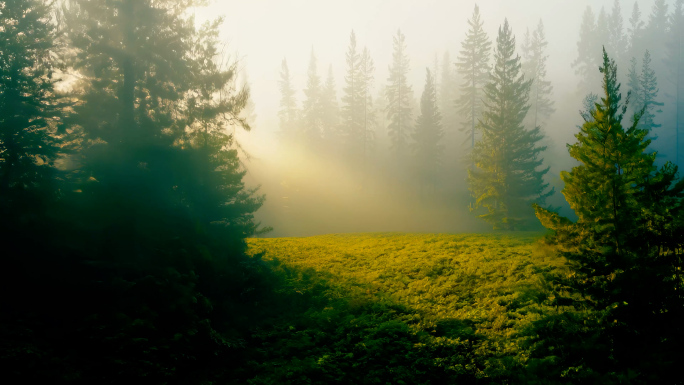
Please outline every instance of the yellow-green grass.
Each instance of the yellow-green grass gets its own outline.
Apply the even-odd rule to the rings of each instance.
[[[383,233],[343,234],[296,238],[248,239],[250,254],[263,253],[263,260],[277,260],[287,266],[316,270],[341,289],[328,295],[346,296],[351,300],[381,296],[412,309],[421,320],[414,325],[422,329],[434,327],[440,320],[468,320],[473,322],[477,333],[491,336],[512,337],[515,332],[541,316],[546,311],[557,310],[541,304],[552,294],[548,278],[550,274],[566,274],[565,261],[537,242],[542,237],[542,233],[523,232],[495,234],[417,234]]]

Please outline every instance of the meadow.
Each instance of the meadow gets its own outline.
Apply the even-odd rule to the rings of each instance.
[[[563,292],[551,282],[561,282],[569,273],[566,261],[541,242],[544,234],[532,232],[496,234],[417,234],[383,233],[343,234],[298,238],[248,239],[249,254],[269,265],[279,282],[276,286],[283,297],[281,304],[273,303],[275,327],[256,328],[249,345],[259,347],[249,370],[263,374],[250,380],[252,384],[291,383],[427,384],[434,383],[559,383],[576,381],[578,373],[587,374],[579,367],[569,367],[573,354],[572,344],[555,344],[554,338],[581,337],[581,313],[562,305]]]

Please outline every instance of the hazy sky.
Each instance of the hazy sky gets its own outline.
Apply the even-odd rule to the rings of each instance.
[[[400,28],[405,35],[411,63],[410,81],[414,86],[414,95],[419,97],[424,79],[426,65],[432,67],[435,53],[449,50],[454,61],[468,27],[467,19],[471,16],[475,2],[456,0],[389,1],[373,0],[265,0],[229,1],[217,0],[208,8],[197,9],[198,20],[223,14],[226,19],[223,32],[227,51],[238,56],[247,69],[252,89],[252,97],[256,105],[257,123],[253,135],[260,137],[276,130],[279,98],[277,84],[282,58],[287,59],[301,101],[310,52],[313,47],[318,58],[320,77],[326,76],[328,65],[332,64],[335,72],[339,98],[343,82],[344,58],[352,28],[356,33],[359,46],[367,45],[376,64],[375,89],[385,83],[392,52],[392,36]],[[485,0],[478,2],[485,27],[493,41],[496,36],[496,30],[507,17],[517,39],[521,41],[526,28],[534,28],[541,17],[545,25],[549,49],[548,74],[554,82],[557,100],[563,100],[563,93],[572,91],[576,80],[570,64],[576,55],[576,45],[582,13],[588,4],[597,12],[604,5],[609,11],[613,4],[611,0]],[[634,1],[622,0],[621,4],[626,26]],[[652,0],[640,1],[642,14],[645,18],[650,11]]]

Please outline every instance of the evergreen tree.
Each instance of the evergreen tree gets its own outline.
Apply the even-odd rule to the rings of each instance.
[[[389,68],[389,75],[387,80],[386,91],[385,95],[387,100],[387,105],[386,110],[389,123],[387,129],[391,145],[391,149],[395,158],[398,162],[402,162],[407,159],[408,151],[408,140],[412,123],[412,111],[413,95],[412,88],[408,83],[407,77],[409,69],[409,58],[405,51],[406,49],[405,37],[399,29],[393,39],[393,61]]]
[[[608,20],[608,37],[605,43],[609,52],[613,52],[614,56],[620,59],[626,58],[626,48],[624,32],[622,11],[620,3],[620,0],[615,0]]]
[[[538,25],[532,34],[528,44],[527,54],[524,60],[523,66],[526,78],[532,80],[530,95],[531,109],[528,118],[533,127],[540,125],[548,119],[555,110],[553,106],[554,102],[550,99],[553,89],[551,82],[547,80],[546,73],[546,61],[548,57],[546,50],[548,43],[545,37],[543,22],[540,20]]]
[[[497,228],[512,230],[529,226],[534,213],[531,207],[532,202],[543,203],[554,191],[547,191],[548,183],[544,183],[543,178],[549,169],[537,170],[544,162],[539,156],[545,148],[536,145],[543,137],[538,126],[526,131],[523,122],[529,109],[528,101],[531,81],[525,80],[521,72],[520,56],[515,55],[515,39],[506,19],[499,31],[494,56],[494,67],[490,81],[485,88],[484,97],[485,110],[478,126],[483,135],[481,140],[477,142],[472,154],[476,166],[476,170],[469,170],[468,180],[471,193],[475,200],[474,209],[484,207],[488,212],[479,216]]]
[[[680,113],[684,110],[684,0],[677,0],[673,12],[670,17],[669,39],[667,43],[667,54],[665,61],[674,91],[670,94],[673,100],[672,104],[674,111],[674,142],[675,152],[673,157],[675,164],[679,165],[683,164],[680,158],[680,148],[684,147],[682,143],[680,131],[683,124],[684,114]]]
[[[421,97],[421,105],[420,109],[421,113],[417,118],[415,130],[412,136],[416,170],[418,179],[421,186],[430,186],[434,189],[438,183],[439,171],[439,167],[442,161],[443,145],[440,143],[443,136],[441,121],[441,115],[437,106],[436,87],[433,77],[429,69],[426,68],[426,78],[425,87]]]
[[[303,140],[310,149],[315,150],[319,150],[322,137],[323,115],[321,99],[322,93],[322,88],[320,78],[317,71],[317,60],[314,52],[312,48],[307,75],[307,83],[304,91],[305,97],[302,107],[302,132]]]
[[[603,50],[603,96],[576,136],[577,142],[569,146],[570,155],[580,163],[569,172],[560,173],[565,185],[563,193],[579,219],[574,222],[537,206],[536,212],[543,225],[554,231],[553,241],[571,264],[574,279],[569,283],[578,295],[575,306],[586,306],[596,311],[596,322],[609,336],[608,367],[603,370],[627,377],[633,372],[650,382],[668,382],[677,378],[680,369],[676,361],[667,359],[678,352],[682,337],[681,329],[674,326],[682,313],[681,278],[677,272],[681,265],[681,238],[674,240],[671,235],[684,230],[676,217],[682,214],[683,182],[674,185],[677,168],[669,163],[657,172],[654,165],[655,153],[646,153],[650,141],[646,139],[649,130],[639,128],[639,114],[635,115],[631,125],[625,129],[622,124],[626,106],[622,104],[615,63]]]
[[[323,132],[324,138],[330,147],[334,147],[338,142],[339,137],[338,133],[339,113],[337,99],[336,88],[332,65],[329,65],[328,74],[326,80],[321,96],[321,100]]]
[[[659,90],[657,86],[657,80],[655,72],[651,67],[651,59],[650,52],[647,50],[644,55],[642,66],[642,70],[640,78],[640,86],[641,96],[639,99],[643,106],[644,110],[640,120],[639,121],[639,128],[645,130],[653,135],[652,130],[661,126],[662,125],[655,123],[655,114],[663,111],[654,109],[657,107],[663,106],[664,103],[656,101]],[[651,138],[656,139],[658,135],[655,135]]]
[[[361,135],[362,143],[362,160],[364,163],[364,169],[367,168],[368,156],[373,147],[374,140],[375,118],[375,113],[373,105],[373,100],[371,92],[374,79],[374,72],[375,70],[374,63],[367,48],[365,46],[360,57],[360,62],[359,69],[361,94],[363,106],[363,126]]]
[[[443,116],[442,123],[445,132],[453,133],[457,127],[458,112],[455,106],[458,89],[458,84],[456,78],[455,68],[451,60],[449,52],[447,51],[443,54],[441,73],[441,80],[439,84],[439,94],[438,92],[439,108]],[[438,76],[436,72],[434,76]]]
[[[594,14],[590,6],[587,6],[582,18],[582,22],[580,28],[580,38],[577,44],[578,55],[572,65],[575,69],[575,73],[580,76],[580,81],[579,88],[581,94],[586,94],[591,92],[593,87],[598,84],[600,79],[596,75],[595,70],[598,66],[598,48],[601,46],[596,44],[598,35],[597,30],[597,26]]]
[[[628,57],[635,57],[640,56],[639,51],[643,45],[644,31],[644,23],[641,17],[641,12],[639,8],[638,2],[635,2],[633,8],[631,16],[629,20],[630,26],[628,27],[627,46]]]
[[[460,97],[456,103],[463,118],[462,130],[466,132],[472,149],[475,143],[475,126],[482,113],[482,102],[483,88],[489,78],[489,65],[491,44],[483,28],[483,22],[480,18],[479,8],[476,4],[472,17],[468,21],[470,28],[467,33],[458,57],[456,65],[458,72],[463,80]]]
[[[668,40],[668,6],[665,0],[654,0],[651,12],[648,21],[644,30],[644,41],[645,45],[642,49],[648,49],[652,57],[658,59],[653,64],[655,72],[661,74],[666,72],[663,64],[663,60],[666,56],[666,44]],[[644,55],[641,51],[638,56]]]
[[[280,105],[280,109],[278,113],[280,122],[280,126],[279,136],[286,141],[295,141],[297,134],[297,127],[298,117],[296,96],[296,92],[291,82],[291,76],[286,59],[283,59],[281,66],[280,78],[278,84],[281,94]]]
[[[346,56],[347,71],[345,77],[345,87],[343,88],[342,105],[342,116],[343,138],[345,146],[345,152],[349,159],[355,161],[361,159],[363,150],[365,127],[364,115],[365,103],[365,88],[363,76],[361,68],[361,56],[357,50],[357,44],[355,34],[353,30],[350,36],[350,44]]]
[[[641,111],[644,106],[643,93],[641,88],[642,84],[638,70],[637,59],[633,57],[630,62],[630,66],[627,79],[628,81],[629,99],[628,110],[632,115]]]

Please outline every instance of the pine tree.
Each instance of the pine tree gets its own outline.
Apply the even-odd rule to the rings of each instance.
[[[620,59],[626,58],[626,46],[623,25],[622,8],[621,10],[620,0],[615,0],[608,20],[608,37],[605,43],[609,52],[613,52],[614,56]]]
[[[286,59],[283,59],[281,66],[280,78],[278,84],[281,94],[280,105],[280,109],[278,113],[280,122],[280,130],[278,134],[283,140],[293,142],[297,136],[297,127],[298,117],[296,96],[296,92],[291,82],[291,76]]]
[[[671,96],[673,100],[672,104],[674,111],[674,142],[675,152],[673,158],[675,164],[682,165],[680,150],[684,146],[681,142],[681,128],[683,124],[684,114],[680,113],[684,108],[684,0],[677,0],[672,14],[670,18],[669,38],[667,44],[667,55],[665,59],[665,63],[674,89]]]
[[[543,124],[551,115],[555,110],[553,106],[554,102],[550,99],[553,89],[551,82],[547,80],[546,73],[546,61],[548,57],[546,50],[548,43],[545,38],[544,27],[541,19],[529,40],[527,52],[523,65],[526,78],[532,81],[530,96],[531,107],[528,115],[528,119],[532,124],[533,127]]]
[[[322,91],[321,81],[317,71],[317,59],[312,48],[309,64],[307,72],[307,83],[304,91],[305,97],[302,107],[302,133],[303,139],[309,149],[316,151],[321,149],[319,147],[321,143],[323,119],[321,99]]]
[[[409,69],[409,59],[406,50],[405,37],[399,29],[393,39],[393,61],[389,68],[390,73],[387,80],[386,90],[387,108],[386,106],[387,117],[390,123],[387,128],[388,134],[390,138],[391,148],[396,161],[403,162],[407,159],[408,153],[408,140],[410,133],[412,122],[412,111],[413,95],[412,88],[408,83],[407,77]]]
[[[481,116],[483,88],[489,78],[489,65],[491,44],[483,28],[483,22],[480,18],[479,8],[476,4],[472,17],[468,21],[470,28],[467,32],[457,59],[456,67],[463,80],[461,87],[461,95],[457,104],[463,118],[462,130],[466,132],[472,149],[475,143],[476,123]]]
[[[454,133],[457,127],[458,112],[455,106],[457,96],[458,88],[456,77],[455,68],[451,60],[450,54],[447,50],[443,55],[441,73],[441,80],[439,83],[439,91],[438,96],[439,104],[439,108],[442,114],[443,128],[445,132]]]
[[[330,148],[334,147],[338,142],[339,137],[338,133],[339,115],[335,82],[332,65],[329,65],[328,74],[326,80],[321,96],[322,119],[323,129],[323,135]]]
[[[531,207],[532,202],[543,203],[554,191],[547,191],[548,183],[544,183],[543,178],[549,169],[537,170],[544,161],[538,156],[546,148],[536,145],[543,137],[538,126],[526,130],[522,123],[529,109],[528,101],[531,81],[526,81],[521,72],[520,56],[515,56],[515,39],[506,19],[499,31],[494,56],[494,67],[490,81],[484,89],[484,98],[485,110],[478,126],[483,135],[481,140],[477,142],[472,154],[477,169],[469,171],[468,177],[471,194],[476,199],[472,209],[487,208],[487,213],[479,216],[496,228],[511,230],[523,228],[530,225],[534,213]]]
[[[563,193],[578,217],[575,223],[557,214],[536,206],[537,216],[544,226],[554,231],[553,242],[570,262],[574,279],[569,284],[578,295],[576,305],[595,309],[596,319],[603,332],[609,334],[611,365],[609,372],[637,373],[656,382],[672,380],[679,372],[678,363],[662,363],[662,359],[678,352],[683,335],[675,325],[682,313],[681,278],[677,272],[681,265],[681,240],[672,240],[671,235],[684,229],[676,217],[682,214],[683,182],[674,184],[677,168],[670,163],[657,171],[654,165],[655,153],[646,153],[650,141],[646,138],[648,130],[639,128],[639,114],[635,115],[630,126],[625,129],[621,124],[627,107],[621,103],[620,85],[617,81],[617,67],[604,51],[602,68],[604,95],[576,135],[577,143],[568,146],[570,155],[580,163],[569,172],[560,173],[565,185]]]
[[[643,94],[641,87],[641,81],[638,69],[637,63],[637,59],[633,57],[630,62],[630,67],[628,73],[628,79],[629,100],[628,109],[631,114],[632,115],[641,111],[644,106]]]
[[[55,29],[50,20],[50,9],[43,1],[31,0],[11,0],[0,3],[0,30],[3,36],[0,42],[0,210],[7,225],[13,226],[17,217],[35,216],[37,207],[47,203],[57,190],[55,162],[60,151],[60,135],[64,134],[60,118],[61,112],[54,86],[55,81],[52,54],[55,49]]]
[[[421,113],[417,118],[415,130],[412,136],[415,162],[417,177],[421,186],[428,186],[434,189],[437,185],[440,172],[439,168],[442,162],[443,146],[441,142],[443,135],[441,123],[441,115],[437,106],[436,87],[433,77],[429,69],[426,68],[426,76],[425,87],[421,97],[421,105],[420,109]]]
[[[642,48],[644,35],[644,23],[641,17],[641,12],[639,8],[638,2],[635,2],[633,8],[631,16],[629,20],[630,26],[628,27],[627,46],[628,57],[634,57],[641,56],[639,52]]]
[[[640,81],[640,85],[641,97],[639,98],[644,108],[643,113],[639,122],[639,128],[648,131],[651,135],[651,139],[656,139],[658,135],[653,133],[653,129],[660,127],[661,125],[655,123],[655,114],[663,111],[654,109],[657,107],[663,106],[664,103],[657,101],[658,94],[659,90],[657,86],[657,80],[655,72],[651,67],[651,59],[650,52],[647,50],[644,55],[642,65],[642,71],[639,79]]]
[[[590,6],[587,6],[582,18],[582,22],[580,28],[580,38],[577,44],[578,56],[572,64],[576,74],[580,76],[580,85],[579,83],[580,94],[584,95],[593,91],[594,86],[600,82],[595,70],[598,66],[598,50],[600,46],[596,44],[598,34],[597,29],[597,25],[594,14]]]
[[[375,67],[369,51],[365,46],[360,57],[359,69],[361,94],[363,106],[363,125],[361,134],[362,144],[362,160],[364,163],[364,169],[368,167],[368,157],[374,145],[374,141],[375,137],[374,132],[376,122],[375,117],[375,113],[373,105],[372,90]]]
[[[651,12],[648,21],[644,30],[644,41],[645,45],[642,49],[648,49],[652,57],[657,61],[653,63],[654,69],[658,74],[662,74],[666,72],[662,61],[666,56],[666,44],[668,40],[668,6],[665,0],[654,0]],[[642,51],[639,56],[643,55]]]
[[[346,154],[349,159],[355,161],[361,159],[363,150],[365,121],[364,120],[365,96],[364,81],[361,69],[361,56],[357,50],[356,34],[352,31],[350,37],[350,44],[346,56],[347,69],[345,77],[345,86],[343,90],[341,116],[342,114],[343,140]]]

